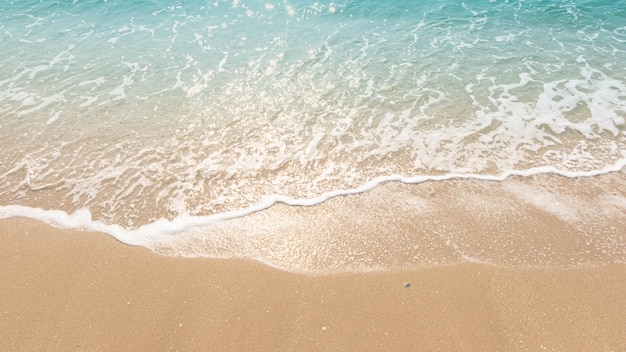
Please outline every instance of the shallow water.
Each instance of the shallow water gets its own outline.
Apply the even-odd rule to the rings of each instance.
[[[586,176],[620,170],[626,162],[625,120],[626,107],[626,5],[607,1],[432,1],[427,4],[413,1],[317,1],[219,1],[201,4],[115,0],[56,3],[29,1],[5,1],[0,4],[0,46],[4,56],[0,64],[0,205],[5,216],[47,217],[32,208],[77,213],[66,225],[103,229],[126,242],[149,244],[164,236],[218,219],[238,217],[280,202],[313,205],[337,195],[362,191],[389,179],[410,182],[457,177],[502,179],[511,174],[557,173],[570,176]]]

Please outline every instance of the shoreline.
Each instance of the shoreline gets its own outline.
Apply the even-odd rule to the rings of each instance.
[[[6,49],[0,68],[0,308],[0,351],[626,351],[626,78],[626,31],[622,1],[594,6],[579,1],[490,2],[263,2],[245,1],[185,2],[104,0],[52,4],[9,1],[0,14],[0,41]]]
[[[594,267],[566,268],[503,268],[471,263],[407,270],[367,273],[351,273],[316,276],[284,272],[250,260],[228,259],[175,258],[158,255],[145,248],[128,246],[101,234],[52,228],[32,220],[12,218],[0,220],[1,271],[0,306],[0,349],[16,351],[107,350],[298,350],[473,350],[585,350],[608,351],[626,349],[626,338],[620,331],[626,323],[626,265],[613,264]]]
[[[499,181],[463,179],[406,184],[398,182],[388,182],[366,192],[333,198],[315,206],[293,206],[282,204],[239,218],[199,227],[180,234],[174,239],[150,247],[159,253],[172,256],[223,258],[250,258],[287,271],[316,274],[323,273],[383,271],[455,264],[470,262],[489,265],[517,267],[573,267],[626,262],[626,172],[622,171],[588,178],[572,178],[551,174],[524,177],[518,176]]]
[[[621,331],[626,324],[626,175],[625,171],[591,178],[571,179],[556,175],[512,178],[501,182],[462,180],[408,185],[390,182],[360,194],[333,198],[315,207],[296,207],[280,204],[254,214],[181,235],[179,241],[151,249],[126,245],[106,234],[51,227],[37,220],[15,217],[0,220],[0,350],[20,351],[115,350],[320,351],[408,351],[423,350],[484,351],[575,350],[604,351],[626,350],[626,338]],[[181,254],[207,255],[212,250],[231,259],[185,258]],[[263,261],[301,270],[284,271],[265,265]]]
[[[626,263],[626,170],[622,170],[592,177],[572,178],[555,174],[510,177],[502,181],[458,179],[407,184],[400,182],[387,182],[365,192],[335,197],[315,206],[296,206],[280,203],[245,216],[211,223],[198,222],[197,226],[179,232],[173,231],[172,222],[159,221],[146,228],[122,238],[105,230],[120,227],[91,221],[87,211],[79,211],[71,215],[59,211],[28,208],[34,212],[43,211],[42,223],[107,234],[126,244],[142,246],[162,255],[189,258],[250,259],[281,270],[305,274],[324,274],[399,270],[466,263],[472,263],[514,268],[571,267]],[[20,217],[9,210],[10,206],[0,210],[0,221]]]
[[[230,221],[270,210],[275,206],[318,207],[336,198],[359,196],[390,184],[395,184],[401,187],[420,187],[426,184],[458,184],[476,182],[503,184],[515,182],[511,180],[548,179],[555,179],[565,182],[573,182],[580,180],[591,184],[594,179],[620,178],[626,181],[626,157],[600,170],[571,172],[564,171],[550,167],[538,167],[520,171],[509,171],[499,175],[465,174],[450,174],[408,177],[397,175],[376,178],[358,187],[349,189],[330,191],[311,198],[293,198],[281,195],[264,196],[261,201],[247,208],[237,209],[206,215],[186,215],[170,219],[160,218],[151,222],[143,223],[132,229],[127,229],[117,224],[106,224],[97,219],[93,221],[91,212],[85,208],[70,211],[66,209],[45,209],[29,205],[16,204],[0,205],[0,219],[11,217],[23,217],[44,222],[53,226],[107,233],[124,243],[132,245],[142,245],[130,236],[145,236],[149,233],[168,234],[174,232],[183,232],[188,229],[201,226],[208,226],[220,222]],[[30,187],[30,191],[37,192],[49,186],[35,188]]]

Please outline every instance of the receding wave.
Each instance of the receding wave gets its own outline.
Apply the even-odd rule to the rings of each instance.
[[[58,5],[16,4],[0,14],[0,43],[6,48],[0,68],[0,203],[3,213],[50,219],[52,213],[73,226],[85,226],[112,234],[128,243],[145,243],[150,238],[223,219],[246,215],[277,203],[314,205],[334,196],[363,191],[388,180],[415,183],[431,180],[469,178],[500,181],[511,175],[554,174],[579,177],[621,170],[626,160],[625,120],[626,116],[626,38],[623,24],[624,8],[606,2],[464,2],[440,1],[424,4],[401,0],[382,7],[373,2],[254,2],[239,0],[194,5],[113,1]]]

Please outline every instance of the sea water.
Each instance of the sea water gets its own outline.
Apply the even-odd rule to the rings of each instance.
[[[189,229],[265,209],[278,202],[294,205],[314,205],[334,196],[364,191],[390,179],[409,183],[462,177],[501,180],[511,175],[554,173],[569,176],[589,176],[620,170],[626,163],[626,2],[602,0],[478,0],[456,1],[369,0],[305,1],[301,0],[131,1],[112,0],[36,1],[4,0],[0,5],[0,215],[35,217],[61,226],[84,227],[107,232],[125,242],[146,245]]]

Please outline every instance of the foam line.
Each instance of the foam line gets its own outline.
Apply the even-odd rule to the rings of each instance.
[[[460,179],[471,179],[500,182],[512,176],[518,176],[527,177],[542,174],[553,174],[571,178],[591,177],[614,172],[618,172],[626,167],[626,159],[621,159],[616,163],[600,170],[575,172],[559,170],[553,167],[541,167],[524,170],[514,170],[498,175],[487,175],[454,173],[435,176],[421,176],[407,177],[399,175],[393,175],[377,178],[357,188],[328,192],[314,198],[296,199],[279,195],[266,196],[259,204],[243,209],[205,216],[180,216],[172,220],[161,219],[134,229],[127,229],[115,224],[106,224],[99,221],[94,221],[88,209],[81,209],[71,214],[58,210],[47,210],[18,205],[10,205],[0,206],[0,219],[12,217],[23,217],[41,221],[54,227],[81,229],[109,234],[121,242],[131,245],[138,245],[150,248],[157,243],[163,243],[174,238],[177,234],[195,227],[204,226],[214,223],[242,217],[269,208],[277,203],[282,203],[292,206],[313,206],[324,202],[331,198],[365,192],[372,189],[382,183],[393,181],[408,184],[415,184],[430,181],[442,181]]]

